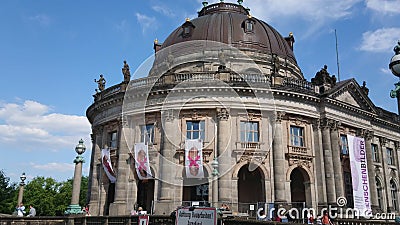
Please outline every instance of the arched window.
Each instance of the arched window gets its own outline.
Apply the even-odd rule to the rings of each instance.
[[[399,211],[399,206],[398,197],[397,193],[398,191],[397,187],[393,179],[391,179],[390,182],[390,188],[392,200],[392,205],[393,209],[397,211],[398,209]]]
[[[379,209],[383,210],[383,191],[382,186],[380,181],[377,177],[375,178],[376,182],[377,196],[377,197]]]

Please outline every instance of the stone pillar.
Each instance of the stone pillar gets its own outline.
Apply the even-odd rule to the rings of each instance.
[[[113,216],[120,215],[130,215],[130,210],[127,206],[127,195],[128,179],[130,167],[129,162],[130,160],[128,143],[125,139],[124,133],[129,129],[128,124],[121,119],[119,125],[119,142],[117,155],[118,157],[117,175],[117,179],[115,185],[115,193],[114,202],[110,204],[109,214]]]
[[[274,189],[275,197],[274,202],[286,202],[285,193],[285,184],[286,180],[285,173],[285,166],[286,162],[284,152],[283,142],[282,137],[283,133],[282,124],[282,120],[285,113],[281,112],[277,112],[277,116],[275,124],[275,129],[273,133],[273,149],[272,147],[273,155],[274,180]]]
[[[326,190],[327,200],[328,204],[335,204],[336,202],[335,181],[333,165],[332,156],[331,146],[331,142],[330,137],[331,139],[329,123],[328,119],[324,118],[322,122],[322,142],[324,157],[325,174],[326,182]]]
[[[371,143],[373,136],[373,132],[369,131],[366,131],[364,135],[366,143],[365,145],[366,151],[367,162],[368,176],[370,187],[371,208],[374,212],[378,210],[379,210],[378,196],[376,184],[375,179],[375,168],[373,164],[373,159]]]
[[[176,208],[176,204],[181,204],[179,203],[174,203],[174,197],[177,191],[174,188],[175,178],[176,176],[174,168],[176,168],[174,157],[177,148],[174,142],[175,142],[178,137],[181,133],[179,131],[179,121],[174,114],[174,110],[170,110],[162,112],[162,125],[161,129],[162,135],[162,141],[160,151],[160,179],[159,183],[161,187],[160,190],[159,200],[158,204],[155,208],[155,212],[158,214],[169,214],[172,210]]]
[[[20,184],[18,198],[18,204],[17,202],[18,206],[22,201],[23,203],[23,196],[24,188],[25,184],[24,181],[21,181]]]
[[[217,134],[218,135],[217,140],[217,147],[219,167],[219,173],[220,175],[218,181],[218,202],[231,202],[232,200],[231,198],[232,194],[230,178],[231,170],[230,172],[231,166],[231,152],[230,143],[231,135],[228,134],[231,132],[231,124],[230,117],[229,113],[227,109],[223,108],[224,109],[217,109],[217,119],[218,123],[217,128],[218,129]]]
[[[335,184],[336,197],[345,197],[344,187],[342,166],[340,156],[341,158],[340,152],[341,154],[339,135],[339,129],[338,131],[339,122],[335,121],[331,121],[331,130],[330,134],[331,142],[332,157],[334,174]]]
[[[320,126],[320,120],[317,120],[317,122],[313,124],[314,147],[314,153],[315,157],[314,162],[316,166],[314,168],[316,176],[315,182],[317,187],[317,192],[318,206],[322,207],[327,205],[326,189],[324,161],[324,155],[322,145],[322,136]]]
[[[96,216],[100,215],[99,208],[99,202],[100,188],[99,190],[100,179],[101,179],[98,173],[99,171],[98,166],[99,168],[99,161],[101,153],[102,135],[103,129],[101,128],[95,128],[94,130],[93,128],[92,141],[92,145],[91,162],[89,175],[88,188],[89,186],[88,195],[89,211],[91,215]]]
[[[378,140],[380,140],[380,147],[379,147],[382,153],[382,163],[383,167],[384,191],[386,199],[386,210],[387,212],[392,211],[392,200],[390,190],[390,183],[389,170],[387,160],[387,151],[386,147],[387,143],[387,139],[383,137],[382,137]]]

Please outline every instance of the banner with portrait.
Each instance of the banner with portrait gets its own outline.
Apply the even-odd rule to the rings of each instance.
[[[152,175],[151,170],[149,164],[148,150],[148,146],[144,143],[135,143],[134,149],[135,153],[135,166],[138,177],[141,180],[147,179],[151,179]]]
[[[352,180],[353,194],[354,204],[354,208],[359,210],[360,216],[364,216],[371,212],[371,204],[370,193],[369,188],[370,190],[368,175],[367,158],[366,154],[365,141],[363,138],[356,137],[349,135],[347,135],[349,149],[349,153],[351,170]]]
[[[109,148],[106,148],[102,149],[102,164],[105,172],[111,183],[115,183],[116,181],[116,175],[112,167],[110,156],[110,150]]]
[[[185,164],[186,178],[204,178],[203,163],[202,149],[203,143],[202,145],[202,140],[196,139],[194,140],[186,140],[185,143]]]

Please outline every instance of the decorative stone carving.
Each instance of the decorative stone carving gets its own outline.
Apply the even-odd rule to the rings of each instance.
[[[162,116],[164,120],[170,122],[175,118],[174,111],[175,110],[170,109],[162,111]]]
[[[217,118],[220,120],[228,120],[229,118],[229,113],[228,109],[224,108],[217,108]]]
[[[124,82],[128,83],[130,80],[131,75],[130,72],[129,66],[125,60],[124,61],[124,65],[122,69],[122,73],[124,77]]]
[[[310,169],[312,165],[311,161],[297,158],[290,158],[289,161],[289,166],[295,165],[299,166],[303,166]]]
[[[327,70],[327,65],[324,65],[324,66],[320,71],[316,73],[315,77],[311,79],[311,82],[316,85],[330,85],[332,88],[336,83],[336,79],[335,75],[330,76],[329,72]]]
[[[313,131],[314,130],[319,130],[321,127],[321,119],[314,119],[312,122]]]
[[[98,85],[98,89],[94,89],[96,90],[96,93],[103,91],[104,91],[105,87],[106,81],[102,74],[100,74],[100,76],[99,80],[94,79],[94,83],[95,81]]]
[[[386,146],[386,145],[388,142],[387,138],[383,137],[381,137],[380,136],[379,141],[381,145],[382,146]]]
[[[276,122],[279,122],[280,123],[283,119],[285,117],[286,113],[281,111],[277,111],[279,112],[276,112]]]

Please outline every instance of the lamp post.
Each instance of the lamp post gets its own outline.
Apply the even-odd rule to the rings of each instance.
[[[24,181],[26,180],[26,176],[24,171],[20,177],[21,180],[20,185],[18,199],[18,206],[23,200],[23,195],[25,183]]]
[[[83,140],[81,139],[78,144],[75,148],[75,150],[78,154],[73,162],[75,163],[75,169],[74,174],[73,185],[71,203],[67,208],[66,212],[64,213],[68,215],[73,214],[79,214],[83,213],[80,206],[79,205],[79,200],[80,190],[82,175],[82,164],[84,163],[84,159],[82,156],[86,149],[85,145],[83,144]]]
[[[389,66],[390,69],[393,74],[394,75],[400,78],[400,39],[397,44],[394,48],[395,55],[391,58]],[[390,94],[391,98],[397,98],[398,109],[398,113],[400,116],[400,81],[394,84],[396,89],[392,90],[391,90]]]

